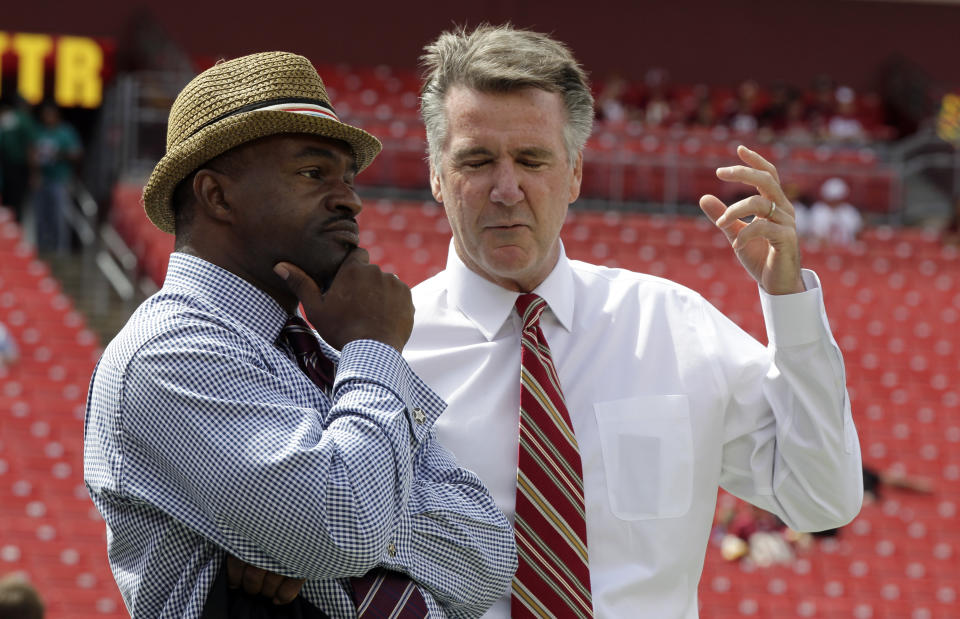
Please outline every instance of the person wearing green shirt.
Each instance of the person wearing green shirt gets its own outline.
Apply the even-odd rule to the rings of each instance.
[[[14,90],[10,95],[4,90],[4,95],[0,101],[0,203],[12,209],[17,220],[21,219],[28,188],[29,173],[28,152],[33,139],[35,125],[27,103]]]
[[[34,197],[34,211],[37,247],[40,252],[60,252],[69,249],[70,238],[66,215],[70,198],[69,190],[73,175],[73,167],[82,154],[81,142],[74,128],[62,120],[59,108],[51,103],[43,103],[40,109],[40,124],[36,130],[31,151],[34,170],[38,181]]]

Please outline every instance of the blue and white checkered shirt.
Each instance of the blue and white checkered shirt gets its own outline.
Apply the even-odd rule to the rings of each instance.
[[[276,343],[287,314],[275,300],[243,279],[197,257],[174,252],[163,288],[145,302],[105,351],[92,380],[85,422],[85,479],[92,498],[106,521],[110,566],[132,617],[198,617],[226,552],[269,571],[307,580],[300,595],[335,618],[356,617],[347,578],[361,575],[377,564],[410,575],[420,586],[433,617],[477,617],[508,588],[516,563],[512,529],[475,474],[457,467],[452,455],[434,440],[431,427],[446,405],[412,372],[394,348],[365,339],[348,343],[340,354],[321,341],[324,350],[338,365],[331,403]]]

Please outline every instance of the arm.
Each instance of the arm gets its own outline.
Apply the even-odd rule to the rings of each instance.
[[[725,436],[721,484],[733,493],[777,514],[792,528],[802,531],[828,528],[843,525],[857,514],[863,497],[859,446],[852,420],[841,353],[830,333],[816,276],[801,269],[793,206],[783,193],[776,168],[759,155],[742,146],[737,151],[744,164],[716,170],[721,180],[754,186],[758,193],[728,207],[713,195],[700,198],[701,208],[726,236],[742,265],[759,284],[770,346],[766,352],[712,308],[707,313],[717,331],[717,358],[722,361],[721,378],[729,392],[729,402],[725,415]]]
[[[402,528],[410,530],[410,544],[384,565],[388,568],[408,573],[434,596],[450,617],[478,617],[508,590],[517,564],[513,529],[475,474],[457,466],[454,456],[439,444],[431,431],[419,450],[414,469],[415,476]]]
[[[728,397],[724,418],[724,437],[721,485],[729,492],[779,516],[791,528],[798,531],[820,530],[845,525],[858,513],[862,499],[861,463],[859,445],[851,414],[841,354],[828,330],[817,277],[809,272],[803,272],[808,292],[776,297],[761,292],[770,346],[764,348],[710,306],[704,321],[715,329],[715,357],[720,360],[721,379]]]
[[[516,555],[512,528],[477,477],[471,472],[458,467],[452,455],[436,441],[430,427],[445,405],[428,387],[415,377],[411,384],[414,401],[421,402],[420,413],[414,413],[415,434],[410,449],[414,459],[412,481],[407,506],[391,538],[397,553],[391,557],[389,551],[380,566],[407,574],[434,597],[451,617],[478,617],[508,588],[516,566]],[[243,563],[231,557],[228,561],[234,586],[244,585],[248,592],[272,597],[284,588],[287,594],[276,596],[279,601],[291,601],[303,584]]]
[[[409,499],[402,513],[394,539],[395,554],[384,557],[383,567],[408,574],[455,617],[479,616],[507,589],[516,565],[516,554],[512,528],[475,475],[457,466],[452,455],[435,441],[430,428],[446,405],[419,378],[413,377],[408,385],[412,399],[422,404],[413,414],[413,439],[409,445],[409,454],[414,460]],[[334,281],[325,293],[301,270],[290,263],[281,263],[284,279],[301,302],[311,322],[319,329],[323,339],[337,347],[354,337],[346,330],[357,321],[360,314],[384,303],[378,298],[355,304],[349,320],[330,318],[340,315],[339,305],[358,296],[357,282],[364,276],[384,277],[377,266],[369,264],[365,250],[354,250],[341,267]],[[391,329],[392,336],[381,339],[400,351],[405,344],[412,328],[413,307],[409,300],[409,291],[395,276],[387,276],[389,283],[404,288],[406,303],[398,304],[410,313],[394,312],[384,318],[405,318]],[[343,378],[346,347],[337,374],[337,383]],[[333,325],[346,325],[337,329],[325,328]],[[368,321],[380,325],[387,320]]]
[[[396,351],[376,342],[355,342],[344,348],[343,379],[337,381],[332,409],[320,411],[298,405],[294,398],[298,387],[278,373],[269,370],[244,341],[228,329],[209,323],[196,323],[190,329],[155,338],[136,354],[126,373],[123,404],[124,464],[121,492],[150,503],[242,560],[285,575],[314,579],[361,575],[381,561],[408,495],[412,470],[408,405],[399,394],[408,394],[412,375]]]

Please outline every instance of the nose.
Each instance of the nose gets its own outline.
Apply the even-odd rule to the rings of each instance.
[[[502,162],[497,164],[494,173],[493,185],[491,189],[490,196],[491,201],[507,206],[512,206],[518,203],[524,199],[524,195],[523,191],[520,187],[518,178],[512,162]]]
[[[363,207],[361,200],[355,190],[351,185],[345,182],[340,184],[340,187],[330,199],[328,203],[328,208],[345,216],[354,217],[362,211]]]

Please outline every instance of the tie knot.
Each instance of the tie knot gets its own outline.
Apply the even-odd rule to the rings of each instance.
[[[518,314],[523,321],[524,329],[528,329],[537,325],[543,312],[547,306],[546,301],[541,297],[532,293],[527,293],[519,296],[516,301],[516,307]]]
[[[325,356],[313,331],[305,321],[298,316],[290,316],[283,327],[279,339],[286,341],[294,355],[298,366],[316,384],[328,394],[333,383],[336,369],[333,362]]]
[[[288,318],[281,331],[281,337],[285,338],[293,349],[295,353],[302,354],[309,352],[316,348],[316,344],[312,329],[309,326],[303,319],[295,315]]]

